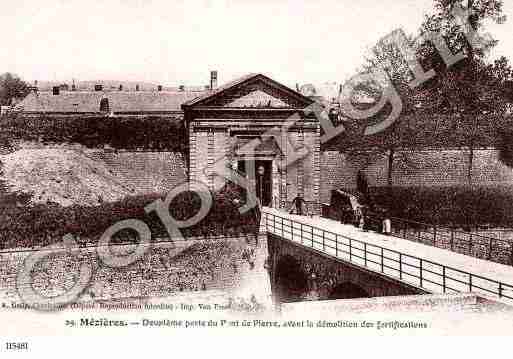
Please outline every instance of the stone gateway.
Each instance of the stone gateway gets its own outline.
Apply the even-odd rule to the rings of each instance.
[[[255,175],[252,185],[262,205],[277,208],[290,208],[294,198],[299,195],[305,200],[309,214],[320,214],[320,125],[315,115],[308,108],[314,101],[297,92],[261,74],[251,74],[211,91],[182,105],[189,143],[188,152],[188,172],[189,180],[202,182],[213,190],[221,189],[228,180],[215,173],[214,168],[220,161],[227,167],[235,170],[246,176],[249,168],[253,168]],[[297,156],[296,149],[305,149],[307,154],[296,160],[292,156]],[[256,139],[258,144],[248,149],[248,143]],[[274,129],[280,129],[279,135],[268,135]]]

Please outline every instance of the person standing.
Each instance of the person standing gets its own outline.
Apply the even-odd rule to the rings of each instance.
[[[384,216],[384,218],[382,222],[382,226],[383,228],[382,230],[383,234],[387,235],[391,235],[391,221],[388,217]]]
[[[362,210],[360,205],[356,205],[354,208],[354,226],[357,227],[361,227],[362,221]]]
[[[367,177],[365,173],[361,170],[359,170],[357,174],[357,180],[356,178],[357,185],[357,189],[363,197],[364,201],[367,202],[369,198],[369,187]]]
[[[306,203],[301,194],[299,194],[293,199],[291,208],[288,213],[292,213],[295,206],[296,212],[296,214],[302,216],[303,214],[303,209],[302,207],[304,203],[306,207]]]
[[[361,213],[360,226],[363,231],[367,232],[369,228],[369,216],[368,209],[366,206],[362,206],[360,207]]]

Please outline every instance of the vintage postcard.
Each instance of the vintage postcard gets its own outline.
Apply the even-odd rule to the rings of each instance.
[[[240,343],[260,335],[270,335],[269,342],[294,335],[295,349],[315,338],[365,338],[370,336],[509,335],[513,333],[513,51],[512,25],[513,3],[505,0],[328,0],[306,1],[268,0],[166,0],[19,1],[2,4],[0,64],[0,357],[40,356],[56,338],[77,350],[87,343],[94,347],[111,337],[128,356],[161,337],[174,338],[170,348],[190,340],[200,350],[207,348],[193,338],[209,337],[240,338],[238,356],[250,349]],[[59,357],[60,347],[54,346],[52,355]]]

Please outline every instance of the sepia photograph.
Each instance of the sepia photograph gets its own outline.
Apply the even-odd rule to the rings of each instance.
[[[75,351],[87,341],[94,347],[110,337],[132,358],[143,339],[167,349],[165,337],[206,350],[199,338],[216,336],[233,339],[228,348],[248,339],[253,348],[260,335],[269,336],[268,347],[280,346],[293,336],[295,349],[310,340],[355,336],[365,346],[367,336],[503,336],[513,334],[513,64],[513,3],[507,0],[329,0],[307,1],[277,0],[90,0],[20,0],[1,4],[0,25],[3,35],[0,51],[0,357],[60,355],[62,344]]]

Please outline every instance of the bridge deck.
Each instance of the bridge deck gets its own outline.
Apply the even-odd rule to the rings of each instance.
[[[346,225],[326,218],[290,215],[271,208],[265,208],[263,214],[266,231],[284,238],[357,265],[419,287],[433,293],[444,293],[471,292],[496,299],[499,298],[508,303],[513,303],[513,267],[500,264],[464,255],[446,250],[414,242],[369,231],[365,232],[351,225]]]

